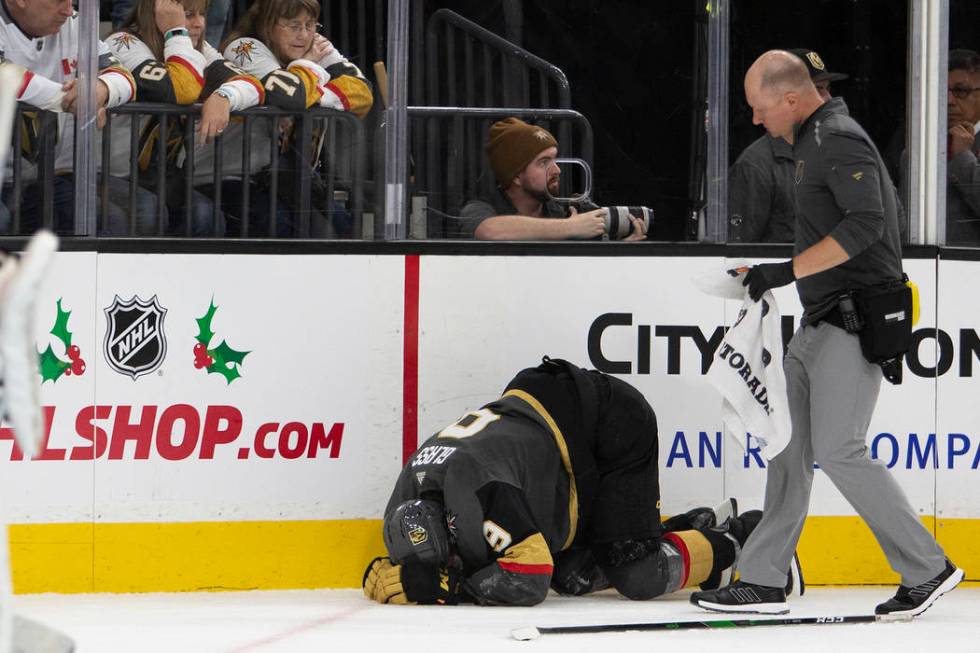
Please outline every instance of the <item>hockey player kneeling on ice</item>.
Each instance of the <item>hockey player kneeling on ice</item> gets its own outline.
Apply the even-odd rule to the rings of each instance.
[[[653,409],[635,388],[616,378],[547,357],[541,365],[521,371],[507,387],[502,397],[467,415],[425,441],[402,470],[385,511],[384,538],[389,556],[373,560],[364,574],[364,594],[380,603],[534,605],[545,599],[550,587],[563,594],[577,595],[612,587],[630,599],[648,599],[692,585],[711,589],[727,582],[741,547],[762,515],[758,510],[734,516],[734,499],[715,510],[699,508],[661,523],[657,426]]]

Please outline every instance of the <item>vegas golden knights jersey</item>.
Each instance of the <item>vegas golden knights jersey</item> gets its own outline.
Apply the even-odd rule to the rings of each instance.
[[[464,565],[465,591],[481,604],[532,605],[543,600],[550,583],[556,554],[573,546],[629,537],[648,538],[660,535],[656,424],[652,409],[637,391],[627,384],[597,372],[588,372],[563,361],[547,361],[541,366],[522,371],[510,384],[501,398],[467,414],[423,443],[403,468],[386,509],[386,515],[405,500],[433,496],[444,503],[454,543]],[[617,415],[626,412],[627,421]]]
[[[204,42],[198,51],[188,35],[173,36],[164,42],[164,61],[158,61],[148,46],[136,35],[126,32],[116,32],[107,39],[108,46],[127,69],[131,70],[137,84],[140,101],[185,105],[205,100],[216,88],[222,88],[228,98],[231,112],[262,104],[264,94],[260,83],[223,58],[213,47]],[[137,161],[141,172],[156,166],[161,136],[159,115],[140,117]],[[112,173],[120,176],[128,176],[130,118],[122,115],[113,122]],[[174,167],[183,157],[183,142],[186,118],[172,115],[167,122],[165,156],[166,167]]]
[[[268,47],[256,38],[244,37],[234,40],[225,47],[224,56],[247,73],[260,80],[265,92],[267,104],[294,111],[302,111],[316,105],[352,113],[363,118],[371,108],[373,97],[370,86],[360,70],[335,49],[318,63],[303,58],[282,65]]]

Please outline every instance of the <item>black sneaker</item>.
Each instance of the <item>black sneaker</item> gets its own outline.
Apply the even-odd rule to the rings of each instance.
[[[947,557],[946,567],[941,573],[929,581],[912,587],[900,586],[894,597],[876,607],[875,614],[882,615],[900,615],[917,616],[929,608],[939,597],[955,588],[964,577],[964,570],[957,568]]]
[[[694,605],[705,609],[719,612],[736,613],[787,614],[789,610],[784,589],[779,587],[770,587],[737,581],[728,586],[715,590],[695,592],[691,595],[690,601]]]

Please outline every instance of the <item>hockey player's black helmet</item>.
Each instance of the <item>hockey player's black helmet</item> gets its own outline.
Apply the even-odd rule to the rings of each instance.
[[[399,504],[384,520],[384,541],[392,561],[396,564],[412,561],[427,565],[442,567],[447,565],[449,558],[449,535],[444,508],[440,503],[430,500],[414,499]]]

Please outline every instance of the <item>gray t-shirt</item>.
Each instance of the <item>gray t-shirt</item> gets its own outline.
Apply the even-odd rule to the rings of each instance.
[[[503,191],[497,189],[489,198],[472,200],[463,206],[454,235],[461,238],[474,238],[477,227],[487,218],[504,215],[519,215],[517,210]],[[563,206],[553,201],[547,201],[544,206],[540,218],[567,218],[570,214]]]

